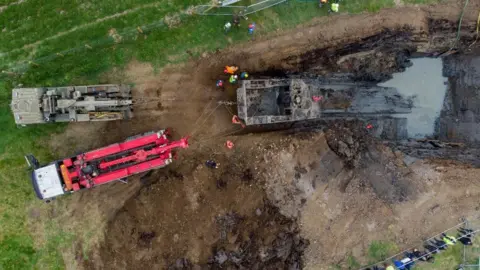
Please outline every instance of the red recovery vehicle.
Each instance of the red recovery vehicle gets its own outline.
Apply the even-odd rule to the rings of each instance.
[[[188,148],[188,139],[186,138],[171,142],[167,137],[168,131],[162,130],[157,132],[152,132],[130,138],[123,142],[110,145],[106,147],[84,153],[68,158],[56,161],[44,166],[40,166],[37,160],[31,155],[26,156],[27,163],[34,168],[31,177],[33,186],[38,198],[45,200],[49,200],[61,195],[85,189],[89,189],[95,186],[119,180],[121,181],[132,175],[163,167],[171,163],[173,155],[172,150],[176,148]]]

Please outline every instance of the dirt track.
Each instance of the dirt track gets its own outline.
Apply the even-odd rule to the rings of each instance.
[[[71,124],[67,132],[53,139],[51,144],[58,155],[67,155],[77,150],[86,150],[122,140],[130,135],[171,126],[178,135],[193,135],[190,148],[179,153],[179,160],[166,169],[158,171],[142,181],[132,180],[129,185],[113,184],[73,196],[65,210],[85,219],[72,221],[70,213],[57,218],[75,228],[95,232],[97,241],[87,261],[81,252],[76,252],[76,259],[65,257],[67,261],[82,265],[88,269],[145,269],[211,267],[242,265],[247,269],[294,267],[293,268],[325,269],[334,264],[342,264],[349,254],[361,258],[371,240],[390,240],[402,247],[408,247],[424,238],[456,223],[460,217],[479,218],[480,205],[475,200],[480,193],[480,185],[474,180],[478,170],[455,164],[419,161],[407,166],[401,153],[392,151],[365,135],[355,139],[368,140],[367,147],[358,153],[358,161],[352,170],[332,143],[336,139],[348,141],[337,133],[303,133],[292,135],[265,133],[231,137],[242,129],[231,125],[229,108],[216,103],[220,100],[234,100],[234,88],[217,91],[214,86],[225,64],[235,63],[255,76],[277,75],[283,72],[305,72],[311,74],[326,74],[339,71],[352,73],[354,77],[376,81],[385,80],[391,73],[403,70],[408,64],[407,57],[415,51],[430,53],[443,52],[452,45],[457,19],[462,7],[460,1],[451,1],[440,6],[424,7],[407,7],[385,10],[377,14],[343,15],[321,18],[304,27],[212,54],[205,53],[202,57],[183,66],[166,68],[156,75],[148,64],[133,62],[124,70],[115,70],[105,75],[102,82],[135,83],[136,117],[130,122]],[[465,15],[460,49],[473,42],[473,29],[480,3],[472,3]],[[94,141],[86,140],[68,149],[62,148],[63,142],[78,138],[101,138]],[[220,170],[211,171],[203,166],[204,161],[211,158],[221,162]],[[234,151],[227,151],[222,145],[228,137],[236,143]],[[86,214],[86,209],[96,209],[93,217]]]

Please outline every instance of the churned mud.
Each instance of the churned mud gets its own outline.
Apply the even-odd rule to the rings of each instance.
[[[473,46],[479,3],[472,3],[465,13],[459,41],[455,41],[457,22],[463,3],[452,0],[436,6],[394,8],[371,14],[330,16],[286,33],[280,33],[215,53],[206,53],[183,66],[169,67],[156,74],[148,64],[133,62],[123,70],[115,70],[105,75],[102,82],[134,83],[135,118],[127,122],[71,124],[67,132],[52,139],[52,147],[60,156],[119,141],[131,135],[171,127],[177,137],[191,135],[191,147],[178,152],[178,159],[170,166],[124,184],[105,185],[75,197],[65,210],[72,212],[84,207],[100,210],[94,219],[85,214],[71,226],[91,232],[101,227],[103,233],[86,254],[77,251],[68,266],[95,269],[327,269],[334,264],[346,268],[346,258],[352,254],[363,262],[369,243],[374,240],[387,240],[406,248],[431,235],[457,223],[460,217],[479,218],[480,183],[476,182],[478,153],[477,144],[478,85],[480,74],[478,44]],[[280,127],[245,129],[230,122],[236,108],[218,101],[235,101],[235,87],[228,86],[222,91],[215,88],[215,80],[227,78],[221,73],[225,65],[234,63],[250,73],[252,78],[279,77],[323,77],[367,82],[374,84],[386,82],[412,65],[411,57],[433,57],[442,56],[442,75],[447,83],[443,104],[428,140],[392,140],[395,130],[365,129],[367,122],[355,120],[338,120],[320,123],[295,123]],[[62,145],[79,135],[99,140],[85,140],[68,148]],[[209,169],[203,165],[208,158],[220,163],[219,169]],[[223,145],[228,138],[235,146],[231,151]],[[446,53],[454,45],[458,54]],[[70,224],[72,216],[61,221]]]

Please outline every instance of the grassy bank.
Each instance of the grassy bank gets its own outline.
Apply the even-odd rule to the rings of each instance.
[[[94,82],[99,74],[113,67],[121,67],[134,58],[153,63],[157,68],[169,63],[179,63],[204,52],[223,48],[233,43],[249,40],[244,20],[241,30],[234,30],[226,36],[222,31],[223,24],[230,18],[218,16],[192,16],[188,14],[188,7],[203,2],[199,0],[180,0],[164,1],[159,5],[153,0],[121,1],[108,0],[100,1],[88,1],[28,0],[23,3],[6,8],[0,14],[0,21],[3,28],[0,38],[0,65],[3,70],[15,72],[5,77],[0,85],[0,123],[3,129],[0,135],[0,203],[0,269],[30,269],[34,267],[48,269],[62,268],[63,264],[59,249],[70,244],[75,235],[64,233],[53,220],[46,225],[45,240],[33,239],[27,222],[35,213],[29,212],[32,206],[38,206],[43,203],[35,200],[28,178],[23,155],[32,152],[45,162],[55,158],[44,143],[51,132],[62,132],[63,125],[46,125],[16,129],[8,106],[11,88],[19,83],[29,86],[51,86]],[[308,2],[290,1],[280,5],[249,16],[249,20],[257,23],[256,36],[265,35],[273,31],[287,29],[308,21],[315,17],[327,14],[326,9],[319,10],[316,1]],[[394,6],[394,0],[350,0],[341,5],[341,10],[351,12],[376,11],[381,8]],[[142,26],[143,33],[138,32],[137,26]],[[3,0],[2,5],[15,1]]]
[[[32,151],[40,158],[47,160],[52,159],[51,155],[42,143],[50,134],[61,130],[62,126],[50,125],[32,128],[18,129],[15,125],[7,102],[10,98],[8,90],[10,86],[4,83],[0,83],[0,125],[2,129],[0,141],[0,187],[0,195],[2,199],[0,203],[0,269],[29,269],[42,257],[47,260],[56,260],[60,257],[52,241],[40,249],[34,249],[34,241],[30,235],[27,222],[29,213],[27,209],[31,201],[35,200],[23,155]]]

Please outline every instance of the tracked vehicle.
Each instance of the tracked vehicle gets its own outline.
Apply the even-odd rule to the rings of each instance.
[[[33,155],[28,155],[25,157],[29,165],[33,170],[31,176],[32,183],[36,194],[38,198],[47,201],[64,194],[71,193],[81,190],[90,188],[115,181],[124,181],[130,176],[166,166],[173,161],[173,150],[177,148],[187,148],[188,144],[187,137],[173,142],[168,139],[168,130],[161,130],[157,132],[151,132],[128,139],[122,143],[118,143],[63,159],[52,162],[42,167]]]
[[[411,113],[413,104],[412,98],[402,96],[397,89],[366,84],[326,82],[321,80],[289,79],[271,79],[267,80],[249,80],[241,81],[241,87],[237,89],[237,99],[238,117],[244,121],[245,125],[257,125],[270,124],[326,118],[365,117],[369,118],[391,116],[397,114],[406,114]]]
[[[105,85],[76,86],[58,87],[28,88],[16,88],[12,90],[12,98],[11,107],[17,125],[24,125],[57,122],[98,121],[108,121],[113,120],[128,119],[132,117],[132,107],[131,90],[129,86],[121,85],[109,84]]]
[[[360,119],[376,127],[370,131],[374,136],[389,140],[400,140],[408,138],[406,114],[410,114],[412,110],[414,97],[406,97],[401,95],[396,88],[382,87],[369,83],[350,82],[343,77],[335,78],[327,78],[312,79],[278,79],[244,80],[237,90],[237,100],[238,118],[247,126],[278,129],[299,129],[316,127],[330,121]]]

